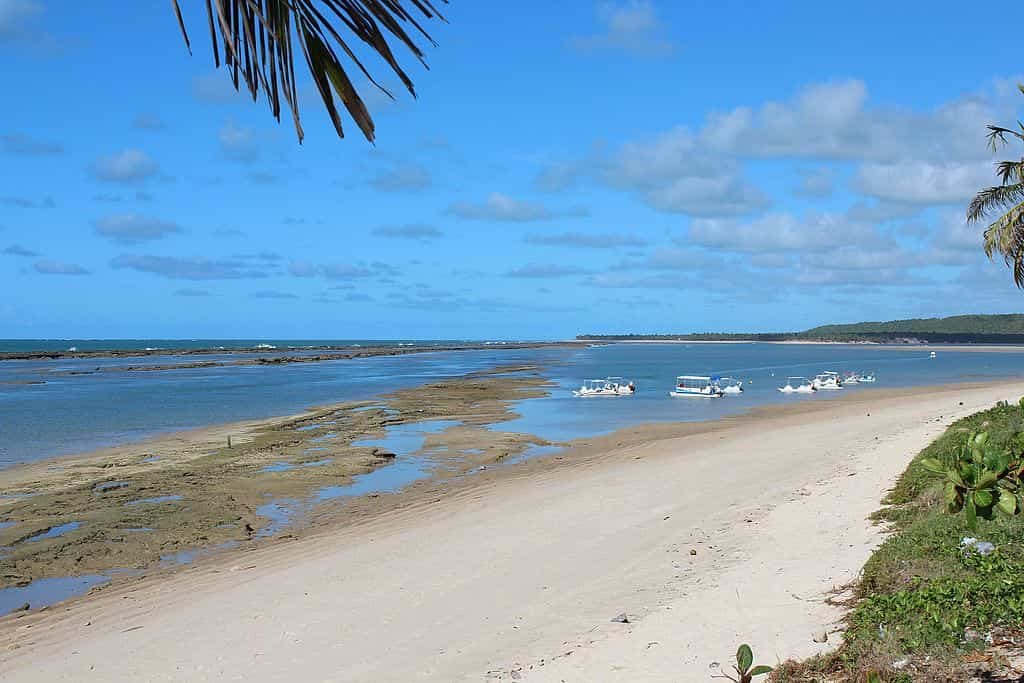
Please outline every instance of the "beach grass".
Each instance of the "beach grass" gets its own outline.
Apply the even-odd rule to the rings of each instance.
[[[963,440],[963,431],[987,430],[993,443],[1019,450],[1018,434],[1024,431],[1024,414],[1019,406],[1002,404],[956,422],[914,458],[885,500],[886,506],[875,515],[877,522],[889,525],[893,533],[866,562],[847,621],[843,644],[837,651],[803,662],[788,662],[776,670],[773,681],[863,681],[876,672],[881,681],[963,681],[988,667],[998,667],[1001,656],[999,643],[1009,641],[1024,622],[1024,517],[998,516],[991,521],[979,520],[978,530],[968,532],[964,514],[947,514],[941,493],[942,479],[928,472],[920,462],[925,458],[950,456]],[[988,556],[964,549],[961,543],[966,536],[993,543],[996,549]]]

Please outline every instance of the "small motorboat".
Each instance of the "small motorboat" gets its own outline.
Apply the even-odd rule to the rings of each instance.
[[[724,395],[739,395],[743,393],[743,381],[728,377],[722,377],[717,379],[717,384],[722,390]]]
[[[930,354],[929,358],[933,359],[937,357],[937,356],[936,352],[932,351]]]
[[[854,385],[859,383],[860,379],[860,375],[856,373],[851,372],[844,376],[841,381],[842,385]]]
[[[669,392],[670,397],[721,398],[724,394],[724,390],[710,376],[677,376],[675,390]]]
[[[833,371],[826,371],[817,375],[812,381],[813,387],[817,390],[838,390],[842,388],[842,381],[838,373]]]
[[[577,397],[609,397],[628,396],[635,393],[636,387],[632,381],[627,382],[619,377],[611,377],[603,379],[597,379],[585,380],[578,390],[573,391],[573,395]]]
[[[796,393],[809,394],[817,391],[812,382],[806,378],[797,376],[787,377],[786,385],[778,388],[778,391],[784,393]]]
[[[859,376],[859,383],[876,383],[876,378],[873,372],[869,372]]]

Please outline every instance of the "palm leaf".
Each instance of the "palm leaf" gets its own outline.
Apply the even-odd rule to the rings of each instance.
[[[301,124],[295,68],[296,48],[300,52],[338,136],[344,137],[342,117],[337,106],[338,100],[369,142],[374,140],[375,130],[372,117],[338,56],[343,55],[371,84],[389,97],[394,96],[376,81],[349,44],[354,40],[360,41],[382,58],[412,96],[416,96],[414,85],[395,57],[390,41],[404,45],[425,68],[425,56],[415,36],[435,44],[418,20],[444,19],[434,5],[435,0],[205,0],[215,65],[219,68],[223,63],[236,91],[244,84],[254,102],[263,91],[273,116],[280,122],[282,100],[290,111],[300,144],[305,135]],[[178,0],[171,2],[187,48],[191,52],[191,44]]]
[[[974,197],[967,209],[967,219],[969,223],[975,223],[996,214],[995,218],[984,232],[983,243],[986,255],[991,259],[998,255],[1002,256],[1007,266],[1011,268],[1017,288],[1024,288],[1024,158],[1017,160],[1000,161],[995,164],[995,172],[1001,184],[983,189]],[[1014,140],[1024,143],[1024,123],[1018,121],[1018,130],[989,124],[987,137],[989,146],[994,151]],[[1017,87],[1024,95],[1024,83]]]

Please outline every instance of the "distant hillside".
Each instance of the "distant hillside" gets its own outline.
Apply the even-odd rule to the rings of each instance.
[[[1024,343],[1024,314],[1006,314],[1002,315],[966,315],[941,318],[915,319],[819,326],[802,332],[756,333],[717,333],[711,332],[680,334],[580,335],[576,338],[613,341],[817,341],[844,342],[911,343]]]
[[[1024,314],[1008,314],[1004,315],[967,315],[937,318],[898,320],[883,322],[868,322],[820,326],[800,333],[804,336],[822,336],[872,334],[967,334],[1024,335]]]

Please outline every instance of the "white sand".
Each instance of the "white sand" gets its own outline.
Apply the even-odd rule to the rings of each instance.
[[[956,418],[1024,393],[1023,385],[932,390],[865,403],[830,401],[811,412],[772,413],[736,420],[734,426],[692,437],[655,441],[587,459],[502,478],[365,523],[289,543],[282,543],[163,578],[109,591],[45,613],[5,621],[0,628],[0,678],[6,681],[472,681],[519,678],[530,681],[705,681],[713,661],[728,662],[740,641],[750,642],[761,663],[809,655],[828,645],[812,643],[812,633],[835,623],[840,613],[821,601],[828,590],[853,580],[881,534],[865,519],[913,455]],[[611,623],[611,618],[624,611],[633,623]]]

